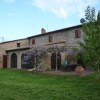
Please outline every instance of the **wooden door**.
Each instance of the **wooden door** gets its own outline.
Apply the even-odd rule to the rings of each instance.
[[[56,53],[52,53],[51,58],[51,69],[56,69]]]
[[[7,68],[7,55],[3,55],[3,68]]]
[[[60,53],[57,53],[57,56],[56,53],[52,53],[52,55],[51,55],[51,69],[56,69],[56,65],[58,70],[61,69],[61,54]],[[57,63],[56,63],[56,59],[57,59]],[[57,57],[57,58],[56,57]],[[56,64],[57,64],[57,65]]]

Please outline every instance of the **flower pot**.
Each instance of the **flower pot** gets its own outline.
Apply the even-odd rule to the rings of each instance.
[[[77,66],[75,69],[76,73],[81,76],[83,75],[84,70],[83,66]]]

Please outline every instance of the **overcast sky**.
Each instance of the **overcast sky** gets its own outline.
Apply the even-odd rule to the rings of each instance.
[[[41,28],[45,28],[47,31],[51,31],[63,28],[80,24],[80,20],[83,16],[84,17],[85,10],[88,5],[92,6],[90,7],[95,7],[96,11],[100,10],[100,0],[0,0],[0,41],[3,40],[12,40],[24,38],[28,37],[33,35],[40,34]],[[2,38],[3,36],[4,38],[4,39]]]

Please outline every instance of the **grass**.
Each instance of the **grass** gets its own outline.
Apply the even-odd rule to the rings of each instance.
[[[65,76],[42,74],[36,74],[21,70],[7,69],[0,69],[0,100],[100,100],[100,80],[96,80],[95,74],[94,74],[87,76],[83,77],[73,76]]]

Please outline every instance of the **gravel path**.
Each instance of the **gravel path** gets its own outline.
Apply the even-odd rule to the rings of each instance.
[[[58,70],[56,71],[44,71],[40,73],[43,73],[56,75],[80,75],[74,71],[67,71],[69,72],[65,71]],[[81,72],[83,73],[79,76],[84,76],[89,75],[95,72],[88,70],[83,71],[85,72]]]

